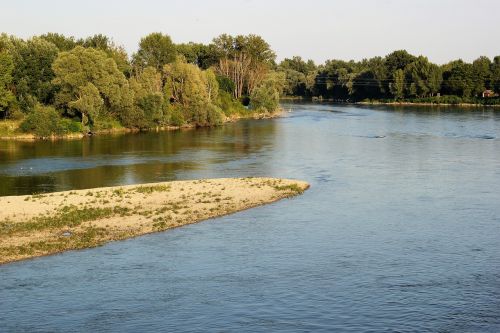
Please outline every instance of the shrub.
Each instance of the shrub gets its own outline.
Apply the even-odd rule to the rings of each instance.
[[[63,119],[59,112],[54,108],[50,106],[43,106],[38,104],[34,108],[34,110],[29,113],[21,124],[20,127],[22,131],[32,133],[41,138],[47,138],[56,135],[62,135],[73,132],[81,132],[82,128],[80,123],[76,121],[68,119]]]
[[[185,119],[182,110],[178,107],[172,107],[172,106],[167,109],[166,115],[167,113],[167,121],[169,125],[174,126],[181,126],[185,124]]]
[[[237,100],[233,98],[232,94],[225,91],[221,91],[219,92],[218,101],[218,105],[226,116],[229,116],[235,114],[243,114],[247,112],[247,109]]]

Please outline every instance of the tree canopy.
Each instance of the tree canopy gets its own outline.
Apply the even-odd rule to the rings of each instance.
[[[220,124],[227,117],[274,111],[279,108],[279,101],[282,95],[353,102],[364,100],[379,100],[404,101],[433,100],[471,101],[475,103],[499,103],[499,98],[482,98],[484,90],[490,96],[500,93],[500,55],[492,59],[482,56],[470,63],[458,59],[443,65],[434,64],[425,57],[413,55],[404,50],[397,50],[383,57],[375,57],[358,61],[332,59],[318,65],[297,55],[276,63],[276,55],[267,41],[256,35],[220,35],[207,44],[190,42],[175,44],[168,34],[156,32],[143,37],[139,43],[137,52],[130,57],[122,46],[115,44],[111,38],[101,34],[80,38],[54,33],[23,39],[5,34],[0,34],[0,117],[24,118],[24,129],[42,134],[102,130],[123,126],[129,128],[144,129],[168,126],[210,126]]]

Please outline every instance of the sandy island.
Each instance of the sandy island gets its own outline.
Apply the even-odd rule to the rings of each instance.
[[[269,178],[227,178],[187,181],[181,181],[80,190],[25,196],[14,196],[0,197],[0,264],[40,256],[52,254],[68,250],[95,247],[111,241],[120,240],[198,222],[215,217],[232,213],[300,194],[310,186],[306,182],[294,180]]]

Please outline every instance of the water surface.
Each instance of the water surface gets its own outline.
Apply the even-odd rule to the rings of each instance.
[[[240,122],[215,129],[96,137],[83,140],[33,143],[0,142],[0,195],[8,195],[134,183],[212,177],[269,176],[304,179],[313,185],[303,196],[179,229],[89,249],[0,266],[0,331],[58,332],[77,331],[129,332],[146,331],[242,331],[499,332],[500,324],[500,113],[485,109],[359,107],[313,104],[287,104],[288,116],[282,119]]]

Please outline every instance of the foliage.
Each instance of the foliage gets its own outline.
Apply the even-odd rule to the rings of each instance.
[[[90,125],[95,124],[95,118],[99,113],[112,114],[119,117],[127,112],[132,107],[133,95],[130,90],[128,82],[123,74],[118,68],[115,61],[103,51],[79,46],[69,51],[60,53],[52,65],[56,76],[53,82],[59,89],[55,99],[56,105],[64,109],[70,114],[76,112],[80,114],[84,125],[87,117]]]
[[[10,85],[12,81],[12,74],[14,67],[13,61],[11,56],[6,52],[0,50],[0,112],[5,112],[10,104],[14,101],[14,96],[10,90]]]
[[[175,46],[172,42],[170,36],[158,33],[152,33],[141,39],[138,52],[133,57],[134,65],[139,68],[144,68],[149,66],[153,67],[157,70],[161,70],[163,66],[174,61],[176,57],[176,51]]]
[[[197,126],[204,126],[221,124],[222,119],[222,110],[213,103],[217,100],[218,88],[218,83],[214,74],[211,70],[203,71],[195,65],[186,62],[185,58],[179,56],[174,62],[165,66],[163,72],[166,79],[165,88],[165,94],[174,109],[181,110],[183,115],[184,120]]]
[[[261,84],[254,91],[251,96],[251,108],[260,112],[266,112],[271,113],[278,109],[280,96],[286,84],[285,80],[285,76],[281,73],[277,72],[271,72],[266,76]]]
[[[67,134],[73,132],[78,132],[82,130],[80,124],[69,119],[63,119],[53,106],[43,106],[38,104],[26,117],[20,126],[21,130],[25,132],[34,133],[37,137],[46,138],[56,135],[55,136]]]
[[[311,60],[305,60],[298,56],[287,58],[276,65],[276,55],[265,40],[255,35],[221,35],[208,44],[192,43],[174,44],[169,36],[161,33],[152,33],[141,39],[137,53],[130,60],[123,47],[117,45],[107,36],[100,34],[78,39],[55,33],[49,33],[26,40],[0,33],[0,118],[23,119],[23,130],[36,132],[41,137],[76,131],[97,131],[123,127],[145,129],[163,126],[210,126],[220,124],[225,118],[237,115],[246,116],[255,112],[272,112],[279,107],[279,98],[283,95],[329,99],[339,101],[406,101],[453,104],[468,103],[489,105],[499,103],[500,97],[482,98],[482,92],[488,89],[500,94],[500,56],[492,58],[480,57],[471,63],[456,60],[444,65],[433,64],[426,57],[413,55],[404,50],[397,50],[383,57],[375,57],[359,61],[329,60],[318,66]]]

